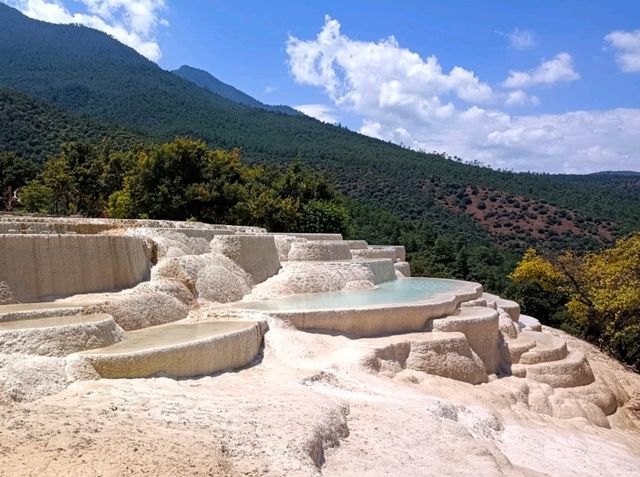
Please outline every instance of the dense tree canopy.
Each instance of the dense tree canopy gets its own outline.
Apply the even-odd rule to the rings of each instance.
[[[0,88],[0,152],[14,152],[22,158],[41,163],[50,155],[56,154],[64,142],[84,142],[97,143],[106,138],[116,147],[122,148],[131,146],[144,140],[143,136],[121,127],[94,120],[86,116],[65,111],[48,103],[9,89]]]
[[[176,220],[194,219],[207,222],[262,226],[274,231],[314,231],[347,232],[349,221],[348,214],[332,184],[322,175],[304,168],[298,163],[291,163],[284,171],[274,166],[249,166],[242,161],[239,150],[226,151],[210,149],[204,142],[187,139],[177,139],[169,143],[139,147],[130,151],[115,151],[105,144],[95,146],[79,143],[64,144],[59,153],[45,162],[42,172],[21,189],[20,198],[25,209],[34,212],[95,216],[105,213],[113,217],[142,217]]]

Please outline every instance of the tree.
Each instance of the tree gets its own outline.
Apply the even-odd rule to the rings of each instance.
[[[4,211],[11,211],[15,200],[14,196],[17,190],[36,175],[37,169],[33,163],[19,157],[15,154],[11,153],[0,153],[0,195],[2,202]]]
[[[106,162],[105,155],[108,147],[105,143],[101,148],[85,143],[74,142],[62,144],[58,160],[68,168],[69,179],[68,183],[73,196],[71,201],[78,212],[87,216],[96,216],[104,209],[104,197],[102,193],[103,185],[101,181]]]
[[[62,156],[55,157],[46,162],[41,178],[42,184],[48,188],[51,192],[51,202],[48,213],[63,215],[77,212],[77,205],[73,202],[76,192],[76,185],[73,177],[71,173],[71,169],[66,159]]]
[[[304,232],[310,232],[317,233],[322,232],[347,234],[350,227],[350,219],[347,211],[344,206],[331,201],[311,200],[302,207],[302,214],[299,231]]]
[[[637,232],[617,241],[614,247],[598,252],[590,252],[581,257],[569,251],[557,256],[542,257],[533,249],[528,250],[519,264],[510,277],[515,283],[527,283],[537,285],[549,293],[558,293],[564,296],[566,309],[580,335],[640,370],[640,233]]]
[[[38,180],[34,180],[29,183],[20,189],[19,194],[20,203],[26,211],[38,213],[49,213],[51,205],[53,202],[53,191]]]

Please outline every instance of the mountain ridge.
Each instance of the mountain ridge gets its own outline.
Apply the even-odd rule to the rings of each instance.
[[[220,80],[207,71],[186,65],[182,65],[180,68],[170,71],[176,75],[225,98],[238,103],[251,107],[292,115],[298,115],[303,114],[289,106],[283,105],[271,105],[265,104],[240,90]]]

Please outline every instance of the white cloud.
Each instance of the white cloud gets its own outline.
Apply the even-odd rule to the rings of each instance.
[[[524,91],[520,89],[509,92],[506,96],[505,103],[508,106],[538,105],[540,102],[538,97],[533,95],[529,95]]]
[[[485,103],[494,100],[494,93],[489,85],[481,82],[472,72],[456,66],[448,73],[444,73],[436,57],[432,56],[425,61],[416,53],[400,47],[393,36],[375,43],[355,41],[341,34],[340,25],[336,20],[326,17],[324,27],[315,40],[305,41],[289,36],[286,47],[292,74],[297,82],[323,87],[330,98],[338,104],[354,108],[395,107],[421,96],[421,107],[428,115],[434,110],[446,115],[450,105],[439,102],[438,95],[451,96],[466,102]]]
[[[640,72],[640,29],[633,31],[613,31],[604,37],[605,42],[611,46],[616,50],[616,59],[622,70],[626,72]]]
[[[534,33],[526,30],[521,30],[516,28],[508,34],[509,43],[512,48],[519,50],[524,50],[532,48],[537,44],[536,38]]]
[[[160,17],[160,12],[165,6],[165,0],[75,0],[85,5],[86,13],[78,12],[72,13],[60,0],[8,0],[7,3],[32,18],[53,23],[70,24],[68,23],[81,24],[102,31],[112,36],[119,41],[135,49],[141,54],[154,61],[158,61],[162,55],[160,47],[156,40],[155,33],[158,26],[167,25],[167,21]]]
[[[523,170],[583,173],[606,169],[640,169],[640,134],[640,110],[622,109],[607,111],[585,111],[556,114],[514,116],[494,108],[498,105],[538,104],[538,99],[519,89],[506,93],[495,91],[472,72],[460,67],[453,68],[449,73],[444,73],[434,55],[423,60],[418,54],[403,48],[392,38],[376,42],[355,41],[342,34],[338,21],[328,18],[316,39],[305,41],[291,37],[286,44],[291,72],[296,81],[322,88],[338,110],[343,109],[362,117],[361,133],[428,151],[440,151],[469,160],[479,160],[495,167]],[[571,69],[572,74],[529,73],[536,81],[549,82],[578,75]],[[480,105],[492,101],[493,107]],[[559,55],[561,63],[569,59]]]
[[[525,72],[517,71],[510,71],[509,76],[503,83],[503,86],[510,88],[523,88],[543,84],[551,84],[559,82],[567,82],[579,79],[580,75],[574,70],[573,66],[572,57],[567,53],[563,52],[558,54],[551,60],[544,61],[536,68]]]
[[[469,160],[478,160],[498,168],[567,173],[586,173],[602,170],[640,170],[640,158],[637,152],[640,147],[640,136],[635,133],[640,127],[640,109],[618,109],[607,111],[582,111],[553,115],[543,115],[511,116],[499,111],[473,107],[458,112],[442,122],[408,124],[392,116],[381,114],[374,119],[365,119],[359,132],[421,150],[445,152]]]
[[[263,93],[264,95],[270,94],[276,91],[277,91],[277,89],[276,87],[271,85],[268,85],[264,88]]]
[[[335,124],[339,122],[335,115],[335,111],[332,107],[322,104],[306,104],[304,105],[298,105],[293,108],[297,110],[308,116],[310,116],[326,123]]]

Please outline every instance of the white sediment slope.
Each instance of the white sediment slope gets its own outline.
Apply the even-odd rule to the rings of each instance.
[[[79,219],[0,216],[0,475],[183,475],[348,476],[352,475],[515,476],[640,476],[640,377],[586,343],[541,325],[534,317],[521,314],[519,304],[484,292],[480,284],[448,280],[412,278],[404,247],[343,240],[339,234],[270,234],[260,228],[163,221]]]

